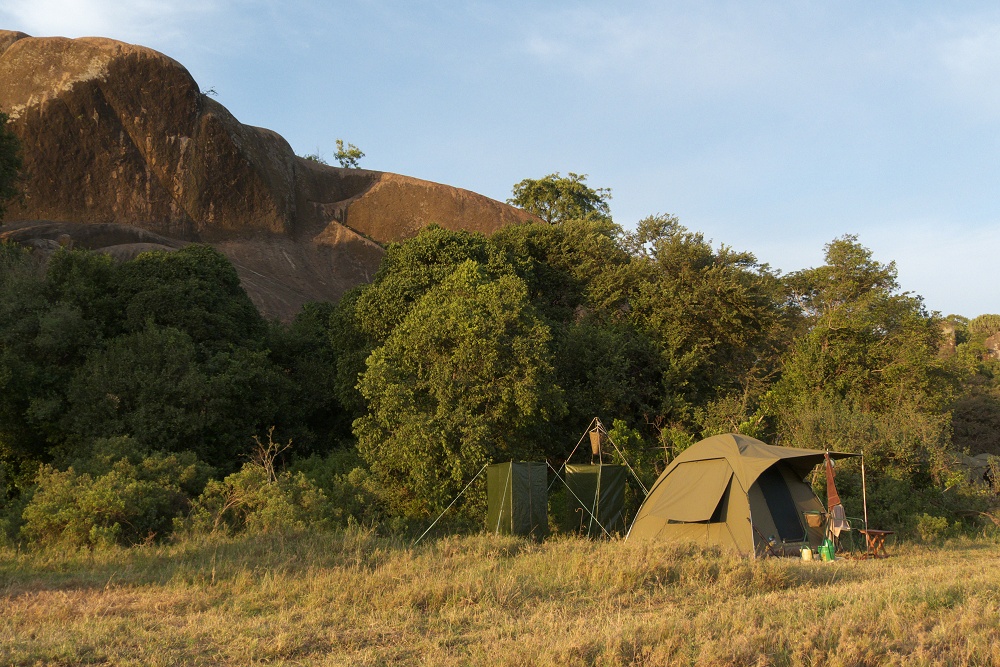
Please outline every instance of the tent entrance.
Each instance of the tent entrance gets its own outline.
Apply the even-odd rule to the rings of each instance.
[[[778,466],[772,466],[763,472],[758,478],[756,483],[760,489],[780,539],[787,542],[803,541],[807,539],[806,531],[800,519],[798,509],[785,480]]]

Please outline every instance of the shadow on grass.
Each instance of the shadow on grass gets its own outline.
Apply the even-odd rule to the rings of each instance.
[[[171,583],[210,585],[257,573],[293,574],[315,568],[346,567],[374,569],[390,555],[404,547],[398,539],[377,537],[365,529],[348,529],[339,532],[229,537],[216,536],[188,538],[174,544],[106,548],[93,550],[67,550],[51,548],[36,551],[24,550],[0,552],[0,597],[9,598],[27,593],[51,590],[91,590],[119,586],[165,585]]]

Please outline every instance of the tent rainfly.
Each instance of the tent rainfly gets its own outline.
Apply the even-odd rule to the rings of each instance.
[[[804,512],[824,512],[825,507],[805,480],[815,466],[824,463],[824,451],[773,446],[740,434],[726,434],[711,437],[694,444],[677,457],[659,477],[640,508],[628,534],[628,539],[648,539],[674,541],[686,541],[730,547],[747,554],[757,553],[772,536],[777,543],[795,543],[796,547],[807,541],[815,548],[824,538],[822,525],[810,525]],[[829,452],[832,458],[846,458],[855,454]]]
[[[548,535],[547,494],[547,464],[537,462],[511,462],[489,465],[487,472],[487,531],[498,533],[525,535],[540,539]]]

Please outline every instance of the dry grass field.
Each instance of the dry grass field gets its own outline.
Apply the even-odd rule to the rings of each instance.
[[[773,559],[753,561],[713,550],[561,538],[538,544],[507,537],[477,536],[440,539],[414,548],[358,530],[340,534],[215,540],[90,553],[29,553],[0,550],[0,665],[109,664],[432,665],[752,665],[1000,665],[1000,545],[990,540],[953,542],[939,547],[900,546],[888,560],[823,563]]]

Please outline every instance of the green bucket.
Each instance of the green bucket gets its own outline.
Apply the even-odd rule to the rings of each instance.
[[[835,554],[833,545],[824,543],[818,547],[820,558],[823,562],[827,562],[835,560]]]

